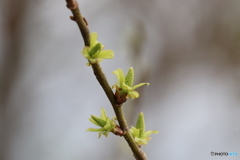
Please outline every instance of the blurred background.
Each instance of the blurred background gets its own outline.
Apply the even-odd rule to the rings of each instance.
[[[129,67],[133,66],[136,74],[135,84],[142,82],[149,82],[151,86],[139,88],[140,98],[133,101],[129,100],[124,106],[125,115],[130,126],[135,124],[139,112],[144,111],[147,130],[160,130],[159,134],[152,135],[152,139],[147,146],[142,147],[150,160],[199,160],[226,159],[230,157],[211,157],[210,152],[240,152],[240,4],[240,0],[137,0],[78,0],[82,13],[88,21],[90,30],[99,33],[99,39],[107,48],[115,51],[115,58],[111,60],[104,60],[101,65],[111,86],[116,83],[116,78],[112,71],[121,67],[126,73]],[[110,118],[115,116],[108,100],[93,74],[91,68],[86,66],[87,61],[80,52],[83,48],[83,41],[76,23],[70,20],[71,11],[67,9],[65,0],[40,1],[24,0],[19,1],[9,0],[0,0],[0,131],[0,160],[113,160],[134,159],[128,145],[124,139],[110,134],[108,138],[103,137],[99,140],[97,133],[86,132],[87,128],[96,127],[87,120],[91,114],[100,115],[100,107],[105,107]],[[230,159],[239,159],[238,155]]]

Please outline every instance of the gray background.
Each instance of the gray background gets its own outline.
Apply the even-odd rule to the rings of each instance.
[[[83,15],[88,19],[90,30],[99,33],[99,39],[107,48],[115,51],[115,58],[111,60],[104,60],[101,64],[111,86],[116,83],[116,78],[112,71],[120,67],[126,72],[129,67],[134,66],[136,76],[135,83],[144,82],[149,82],[151,86],[139,88],[140,98],[134,101],[130,100],[123,106],[129,125],[134,125],[138,114],[142,111],[146,114],[146,130],[160,130],[159,134],[153,136],[148,145],[142,147],[150,160],[187,160],[238,159],[240,157],[211,157],[210,152],[240,152],[240,86],[240,0],[134,0],[78,0]],[[93,75],[91,68],[86,66],[86,60],[82,55],[83,41],[76,24],[69,19],[71,12],[66,7],[66,2],[57,0],[47,1],[26,0],[18,1],[10,0],[6,1],[0,0],[0,7],[0,130],[0,160],[7,160],[113,160],[134,159],[130,150],[124,139],[110,134],[108,138],[97,139],[97,133],[86,132],[87,128],[95,126],[87,120],[91,114],[100,115],[100,107],[104,107],[111,118],[115,115],[103,91]]]

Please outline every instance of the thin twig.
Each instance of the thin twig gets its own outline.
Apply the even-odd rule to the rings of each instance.
[[[76,22],[79,28],[83,38],[85,46],[90,46],[90,38],[88,26],[87,26],[85,21],[80,12],[77,1],[75,0],[66,0],[67,4],[67,6],[72,12],[73,16],[69,17]]]
[[[143,152],[135,142],[133,137],[129,131],[128,130],[127,124],[122,109],[122,105],[117,104],[115,98],[114,94],[110,86],[109,85],[107,80],[99,64],[97,62],[96,64],[92,64],[92,68],[95,75],[98,81],[102,87],[110,102],[113,108],[117,118],[119,124],[124,133],[125,131],[124,137],[131,149],[136,160],[147,160],[145,153]],[[90,40],[89,29],[86,21],[81,14],[76,0],[66,0],[67,4],[67,7],[72,11],[73,17],[69,17],[77,23],[83,38],[85,46],[90,46]]]

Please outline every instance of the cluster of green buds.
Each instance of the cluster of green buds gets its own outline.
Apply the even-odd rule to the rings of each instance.
[[[114,56],[114,52],[111,50],[102,50],[104,49],[104,45],[101,43],[97,41],[98,36],[96,32],[92,32],[90,36],[90,46],[85,46],[82,52],[84,57],[87,59],[88,59],[89,63],[87,63],[87,66],[91,66],[89,65],[94,64],[100,62],[104,59],[112,59]]]
[[[93,115],[92,114],[90,119],[89,117],[90,122],[102,128],[88,128],[87,131],[96,132],[98,132],[99,136],[98,138],[100,138],[102,134],[103,135],[107,137],[109,132],[111,132],[117,135],[118,135],[122,136],[124,133],[116,123],[115,120],[116,118],[109,119],[111,118],[107,117],[106,112],[104,108],[101,108],[101,113],[100,117],[98,117]],[[141,112],[138,117],[135,127],[131,127],[131,129],[129,129],[129,131],[132,135],[133,136],[135,141],[138,146],[145,145],[146,145],[151,138],[150,135],[154,133],[157,134],[158,132],[159,131],[154,131],[148,130],[150,131],[145,131],[145,123],[144,114]]]
[[[146,145],[151,138],[150,135],[154,133],[157,134],[158,132],[159,131],[154,131],[148,130],[150,131],[145,131],[145,121],[143,112],[142,111],[139,115],[139,116],[137,120],[136,125],[135,127],[131,127],[130,132],[134,138],[135,142],[140,146],[142,145]]]
[[[101,108],[101,112],[100,117],[98,117],[93,115],[92,114],[90,119],[89,117],[90,122],[91,122],[96,125],[102,128],[88,128],[87,131],[96,132],[98,132],[99,136],[98,138],[100,138],[102,134],[103,135],[107,137],[109,132],[112,132],[117,135],[121,136],[123,135],[123,131],[120,128],[116,123],[115,120],[116,118],[109,119],[111,118],[107,117],[106,112],[104,108]]]
[[[134,69],[131,67],[130,67],[126,76],[125,77],[122,69],[118,69],[113,72],[113,73],[117,76],[118,82],[114,85],[111,87],[116,89],[116,94],[115,94],[117,98],[117,102],[120,103],[124,103],[122,102],[126,101],[126,98],[131,97],[133,99],[138,98],[139,96],[139,94],[135,89],[144,85],[149,85],[149,83],[141,83],[133,86],[134,78]]]

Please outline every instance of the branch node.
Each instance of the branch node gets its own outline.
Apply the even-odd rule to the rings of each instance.
[[[70,16],[70,19],[74,21],[75,21],[75,20],[74,16]]]
[[[84,16],[83,19],[86,25],[88,26],[88,22],[86,18]]]
[[[112,132],[116,135],[120,136],[121,138],[126,132],[123,130],[117,125],[113,130]]]
[[[122,98],[116,90],[115,95],[115,99],[117,106],[121,106],[123,103],[127,101],[126,95],[125,97],[123,96]]]

